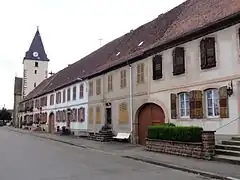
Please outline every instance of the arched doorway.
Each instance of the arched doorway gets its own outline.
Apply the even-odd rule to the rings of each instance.
[[[50,133],[54,133],[54,129],[55,129],[54,125],[54,121],[55,117],[54,119],[54,114],[52,111],[49,116],[48,128],[48,132]]]
[[[138,115],[138,122],[139,120],[138,130],[139,144],[144,145],[145,145],[146,141],[148,126],[152,125],[163,124],[164,124],[165,120],[165,115],[163,109],[159,106],[155,104],[151,103],[147,103],[140,107],[140,109]]]
[[[22,128],[23,119],[21,115],[20,118],[20,120],[18,126],[20,128]]]

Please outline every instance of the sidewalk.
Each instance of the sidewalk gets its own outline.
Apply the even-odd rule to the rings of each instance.
[[[9,127],[5,129],[35,136],[42,138],[48,139],[64,143],[83,148],[87,148],[93,150],[101,151],[105,153],[109,153],[115,155],[122,156],[123,158],[127,158],[136,160],[157,165],[167,167],[184,171],[189,172],[196,173],[205,176],[220,179],[229,179],[240,178],[240,166],[216,161],[209,161],[198,159],[184,157],[152,152],[146,151],[145,152],[144,147],[137,145],[123,143],[113,142],[98,142],[81,138],[74,137],[70,136],[62,136],[51,134],[39,132],[32,132],[24,130],[12,128]]]

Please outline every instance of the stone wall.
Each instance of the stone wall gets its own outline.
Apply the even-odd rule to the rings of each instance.
[[[146,150],[150,151],[159,152],[177,155],[197,158],[208,159],[208,160],[212,159],[215,154],[215,141],[214,132],[212,131],[203,131],[202,134],[202,142],[197,143],[181,142],[173,141],[159,140],[147,139],[146,144]]]

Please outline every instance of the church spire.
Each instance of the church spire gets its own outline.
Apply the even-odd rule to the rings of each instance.
[[[45,51],[42,41],[41,36],[39,31],[39,27],[37,25],[37,30],[31,44],[29,49],[26,53],[24,59],[31,60],[45,61],[49,61],[49,60]]]

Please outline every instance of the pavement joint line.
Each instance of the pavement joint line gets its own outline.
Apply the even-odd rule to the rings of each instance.
[[[120,157],[134,160],[146,163],[155,165],[169,168],[182,171],[185,172],[196,174],[206,177],[213,178],[221,180],[240,180],[240,179],[232,177],[225,177],[225,176],[209,172],[198,170],[171,164],[163,162],[159,162],[155,161],[145,158],[125,155],[120,155]],[[24,131],[26,132],[8,128],[8,130],[16,132],[23,134],[27,134],[30,135],[44,139],[48,139],[54,141],[64,143],[72,146],[77,147],[83,148],[99,152],[112,155],[117,155],[117,153],[112,153],[101,150],[95,148],[82,145],[75,144],[70,142],[58,139],[55,139],[53,138],[40,135],[39,135],[35,133]]]

